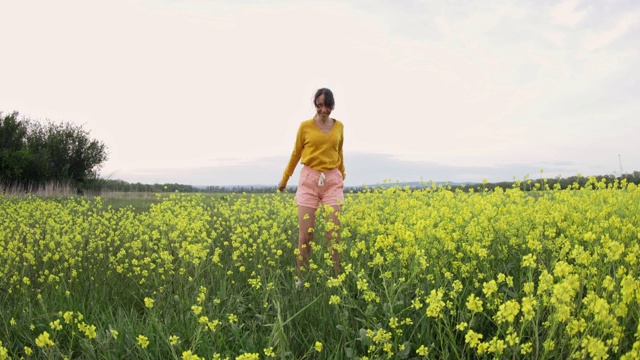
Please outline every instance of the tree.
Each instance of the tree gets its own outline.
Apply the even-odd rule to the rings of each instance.
[[[106,146],[102,143],[89,137],[89,132],[80,127],[69,123],[57,124],[49,122],[45,127],[38,124],[33,124],[30,130],[31,135],[27,143],[28,149],[34,154],[42,155],[33,159],[34,169],[44,170],[42,174],[38,174],[49,180],[72,183],[80,187],[91,180],[96,180],[99,176],[98,172],[101,165],[107,159]],[[41,176],[33,176],[37,178]]]
[[[27,128],[26,124],[18,120],[18,113],[15,112],[5,116],[0,111],[0,181],[7,183],[14,183],[20,181],[23,171],[28,161],[28,153],[25,147],[26,142]]]
[[[2,117],[0,112],[0,182],[13,184],[17,183],[26,186],[40,186],[49,182],[66,183],[81,189],[86,188],[99,177],[98,171],[103,162],[107,160],[106,146],[102,142],[90,138],[90,133],[79,126],[68,123],[57,124],[49,122],[44,126],[38,123],[27,120],[18,120],[18,113],[15,112],[8,116]]]

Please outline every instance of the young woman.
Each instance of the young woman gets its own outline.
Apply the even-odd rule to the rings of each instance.
[[[298,273],[297,287],[301,287],[300,269],[307,266],[311,250],[310,243],[313,239],[313,233],[311,229],[315,223],[315,213],[320,203],[330,206],[334,211],[329,211],[328,217],[334,226],[329,226],[326,235],[331,252],[335,275],[339,275],[340,267],[338,252],[333,246],[339,242],[339,215],[344,201],[344,186],[345,170],[343,156],[343,124],[339,121],[330,117],[335,105],[333,94],[328,88],[321,88],[315,93],[314,102],[316,113],[313,118],[302,122],[299,127],[294,148],[291,157],[278,186],[279,192],[284,190],[299,161],[304,165],[301,171],[299,185],[295,197],[298,208],[299,236],[297,265]]]

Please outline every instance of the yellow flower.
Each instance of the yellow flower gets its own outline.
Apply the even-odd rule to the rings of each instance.
[[[548,352],[553,351],[555,348],[555,341],[548,339],[543,344],[543,348]]]
[[[423,345],[421,345],[416,351],[417,354],[421,356],[425,356],[425,357],[429,354],[429,350],[427,346]]]
[[[50,338],[50,336],[48,332],[45,331],[37,337],[35,342],[38,347],[43,348],[55,346],[55,344]]]
[[[511,346],[517,345],[520,341],[520,339],[518,335],[514,332],[512,332],[508,334],[505,340]]]
[[[465,336],[465,343],[469,344],[470,348],[474,348],[481,342],[479,341],[483,338],[483,334],[477,333],[470,329]]]
[[[182,360],[200,360],[205,358],[200,357],[197,355],[192,353],[192,351],[188,350],[190,351],[184,351],[182,354]]]
[[[494,317],[498,324],[505,322],[513,322],[520,311],[520,307],[519,303],[515,300],[510,300],[502,304],[501,304],[498,311]]]
[[[495,353],[493,354],[499,355],[503,354],[503,353],[506,348],[506,346],[504,340],[494,337],[490,342],[488,350],[491,353]]]
[[[485,295],[485,296],[489,297],[499,289],[495,280],[490,280],[492,281],[486,282],[483,285],[483,292]]]
[[[97,336],[96,330],[96,326],[94,325],[89,325],[83,322],[77,325],[79,330],[83,332],[88,339],[95,339]]]
[[[327,287],[331,288],[336,287],[341,285],[341,280],[338,278],[330,278],[327,282]]]
[[[3,360],[10,359],[8,352],[8,349],[3,346],[2,345],[2,341],[0,341],[0,360]],[[25,348],[26,350],[26,347]]]
[[[169,337],[170,345],[172,345],[172,346],[177,344],[180,340],[180,338],[179,337],[175,335],[172,335]]]
[[[257,353],[245,353],[247,354],[243,354],[236,357],[235,360],[259,360],[259,354]]]
[[[117,339],[119,334],[120,333],[116,330],[112,329],[109,329],[110,333],[114,339]]]
[[[322,352],[323,347],[323,343],[319,341],[316,341],[314,347],[314,349],[318,352]]]
[[[533,294],[535,287],[534,283],[532,282],[526,282],[523,287],[525,294],[529,295]]]
[[[147,337],[143,335],[139,335],[137,338],[137,343],[141,348],[146,349],[150,343]]]
[[[60,330],[62,329],[62,325],[60,323],[60,319],[58,319],[54,321],[49,323],[50,328],[53,330]]]
[[[340,297],[336,295],[333,295],[330,297],[329,304],[334,305],[340,304],[341,303],[341,299]]]
[[[535,254],[530,254],[523,256],[522,265],[522,267],[528,267],[534,269],[536,266],[536,261],[537,259]]]
[[[522,299],[522,312],[525,320],[532,320],[535,315],[535,306],[537,306],[537,300],[535,300],[535,298],[531,296],[527,296]]]
[[[28,346],[24,346],[24,351],[27,356],[29,356],[33,354],[33,350],[29,347]]]
[[[466,305],[468,309],[474,313],[478,313],[483,311],[483,304],[482,300],[478,298],[473,294],[471,294],[467,299]]]
[[[429,297],[426,300],[429,305],[426,311],[427,316],[437,318],[442,317],[442,310],[445,306],[445,302],[442,300],[444,293],[444,291],[440,289],[438,290],[433,289],[430,293]]]
[[[528,342],[521,345],[521,349],[520,353],[523,355],[526,355],[531,353],[532,351],[532,343],[530,342]]]
[[[234,314],[229,314],[228,317],[229,323],[232,324],[237,323],[238,321],[238,317]]]
[[[412,307],[416,309],[417,310],[419,310],[423,305],[420,300],[420,298],[416,297],[416,298],[412,300]]]
[[[592,359],[604,359],[608,358],[607,351],[607,347],[602,340],[595,338],[591,336],[587,336],[581,343],[582,347],[587,350]]]
[[[268,347],[263,350],[266,357],[276,357],[276,355],[273,350],[273,347]]]
[[[390,328],[395,329],[398,325],[398,319],[396,317],[392,317],[389,321],[389,324]]]
[[[145,297],[144,299],[144,303],[146,308],[152,309],[154,305],[154,299],[148,298],[150,297]]]
[[[72,320],[73,314],[73,312],[71,311],[66,311],[63,315],[63,316],[65,323],[70,324]]]

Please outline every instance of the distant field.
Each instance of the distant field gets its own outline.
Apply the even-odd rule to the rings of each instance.
[[[570,358],[640,358],[640,188],[632,184],[591,181],[581,188],[524,192],[516,188],[466,192],[437,187],[412,191],[398,187],[348,195],[342,218],[340,253],[344,269],[335,279],[324,234],[327,228],[320,213],[310,265],[301,290],[295,288],[297,216],[292,194],[112,194],[101,197],[21,197],[0,195],[0,358],[195,359],[321,359]]]

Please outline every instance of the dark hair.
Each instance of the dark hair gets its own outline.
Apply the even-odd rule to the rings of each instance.
[[[324,95],[324,105],[330,108],[331,109],[333,109],[335,105],[335,102],[333,94],[331,90],[327,88],[321,88],[317,90],[313,99],[314,106],[316,106],[316,100],[317,100],[319,96]]]

